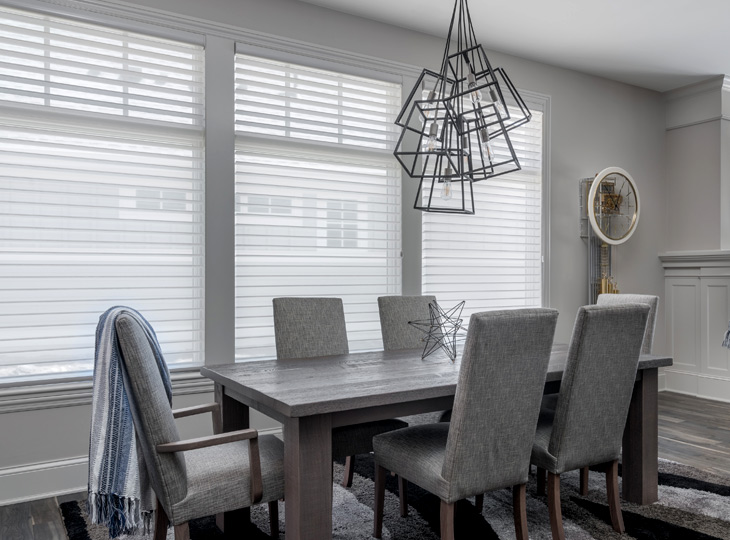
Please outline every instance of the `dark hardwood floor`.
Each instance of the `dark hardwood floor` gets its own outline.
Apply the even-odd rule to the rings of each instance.
[[[717,402],[669,392],[660,392],[659,397],[659,456],[665,458],[719,474],[730,476],[730,403]]]
[[[706,400],[674,393],[660,392],[659,397],[659,456],[665,458],[719,474],[730,476],[730,404]],[[0,540],[67,540],[58,505],[66,500],[77,500],[80,494],[0,507]]]

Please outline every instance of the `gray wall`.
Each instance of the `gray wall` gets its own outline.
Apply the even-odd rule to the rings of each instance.
[[[664,208],[667,192],[663,181],[665,152],[664,103],[659,93],[494,52],[488,52],[493,65],[505,67],[517,87],[551,96],[550,171],[550,305],[560,310],[556,341],[568,341],[577,308],[587,301],[586,244],[578,237],[578,179],[595,173],[608,166],[621,166],[630,172],[638,183],[643,203],[641,222],[633,238],[615,251],[617,281],[622,291],[663,295],[663,276],[657,253],[664,250]],[[181,19],[198,17],[220,23],[417,66],[438,68],[443,48],[442,39],[287,0],[131,0],[139,5],[181,14]],[[0,501],[77,489],[85,485],[85,466],[82,460],[88,448],[88,404],[60,409],[0,414],[0,431],[2,438],[0,457]],[[404,293],[417,293],[420,289],[420,213],[411,209],[413,195],[405,194],[403,211]],[[655,350],[664,351],[663,313],[660,309]],[[211,396],[206,393],[179,397],[184,404],[209,401]],[[190,428],[190,433],[206,429],[197,424]],[[271,426],[254,418],[254,426]],[[413,192],[413,185],[406,185],[403,192]]]
[[[722,119],[667,131],[666,212],[667,232],[666,251],[719,249],[721,242],[721,231],[720,227],[721,215],[721,129]]]

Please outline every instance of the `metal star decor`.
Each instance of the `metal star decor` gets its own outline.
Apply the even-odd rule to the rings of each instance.
[[[465,302],[464,300],[446,312],[434,301],[429,303],[430,320],[410,321],[408,323],[424,333],[425,346],[422,355],[422,359],[427,357],[439,348],[443,350],[454,363],[457,353],[456,344],[460,330],[462,330],[462,325],[463,319],[460,318]]]

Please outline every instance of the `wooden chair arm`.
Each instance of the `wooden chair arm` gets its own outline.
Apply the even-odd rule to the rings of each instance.
[[[155,447],[158,453],[167,453],[192,450],[229,443],[242,440],[250,440],[258,438],[258,430],[250,429],[228,432],[209,436],[184,440],[168,443],[159,444]]]
[[[251,482],[251,493],[252,505],[261,501],[263,494],[263,485],[261,469],[260,455],[258,443],[258,430],[250,429],[236,431],[228,432],[209,436],[156,445],[156,450],[161,453],[168,453],[192,450],[243,440],[249,440],[249,455]],[[196,414],[194,411],[189,414]]]
[[[201,414],[208,412],[219,413],[220,411],[220,403],[209,403],[185,408],[177,409],[172,411],[174,418],[181,418]]]

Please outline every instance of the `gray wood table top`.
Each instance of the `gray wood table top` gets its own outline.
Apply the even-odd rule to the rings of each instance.
[[[201,369],[201,374],[231,390],[289,418],[316,415],[435,398],[454,396],[460,363],[458,358],[453,364],[443,353],[435,353],[422,360],[420,349],[398,351],[378,351],[305,359],[255,361],[217,366],[208,366]],[[568,349],[567,344],[554,344],[546,382],[559,381],[562,377]],[[672,365],[671,356],[641,355],[639,371]]]

